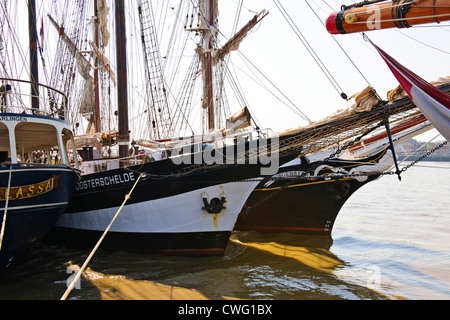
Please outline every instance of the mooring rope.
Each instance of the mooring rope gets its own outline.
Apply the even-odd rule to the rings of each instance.
[[[9,201],[9,196],[11,183],[12,169],[12,164],[10,164],[10,169],[9,173],[8,184],[5,201],[5,205],[3,218],[0,236],[0,251],[1,251],[3,240],[6,223],[7,213]]]
[[[108,226],[97,243],[84,263],[76,275],[73,279],[71,283],[61,298],[61,300],[65,300],[71,291],[90,261],[96,251],[105,237],[109,230],[121,211],[123,207],[127,201],[130,197],[134,189],[142,176],[142,174],[141,173],[128,194],[125,195],[125,199]]]

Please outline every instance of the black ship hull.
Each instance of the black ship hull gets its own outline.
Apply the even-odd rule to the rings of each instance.
[[[125,195],[130,192],[140,174],[144,174],[136,185],[130,197],[102,242],[102,249],[169,254],[223,254],[238,216],[248,197],[261,179],[261,169],[266,165],[247,159],[246,163],[220,164],[195,163],[195,154],[190,160],[179,163],[172,158],[83,175],[77,187],[69,206],[47,239],[61,244],[80,247],[93,246],[103,234],[124,200]],[[282,164],[292,159],[294,155],[285,155],[277,159]],[[233,153],[228,149],[217,149],[220,154]],[[247,144],[248,150],[255,151]]]
[[[348,199],[360,188],[379,177],[381,173],[389,169],[392,165],[392,152],[387,149],[372,157],[356,161],[334,159],[309,163],[298,161],[292,161],[280,168],[279,174],[261,181],[250,196],[236,223],[235,230],[288,231],[309,234],[331,234],[334,223],[339,212]],[[305,173],[318,178],[299,178]],[[357,177],[347,177],[352,174],[357,174]],[[338,175],[344,175],[340,179]]]

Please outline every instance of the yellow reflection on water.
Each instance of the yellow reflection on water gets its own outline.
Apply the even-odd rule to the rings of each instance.
[[[337,267],[344,265],[343,261],[330,252],[328,238],[316,237],[300,237],[294,234],[279,234],[275,235],[248,233],[235,233],[231,239],[224,258],[205,260],[212,265],[209,267],[201,268],[192,274],[188,274],[189,281],[179,276],[177,281],[166,281],[135,280],[122,275],[103,274],[87,268],[83,273],[83,277],[96,287],[102,300],[181,300],[234,299],[249,298],[248,287],[246,283],[247,277],[245,270],[245,265],[257,266],[261,264],[273,264],[284,270],[290,270],[293,266],[296,272],[305,268],[328,274],[333,274]],[[228,274],[232,274],[234,281],[225,280]],[[79,271],[79,266],[72,265],[73,271]],[[267,258],[271,256],[276,257],[275,261]],[[201,279],[201,285],[197,282]],[[187,261],[181,259],[182,263]],[[239,268],[244,265],[243,270]],[[206,279],[214,279],[202,281]]]
[[[82,274],[84,278],[96,287],[100,292],[102,300],[206,300],[207,298],[197,290],[170,285],[166,285],[146,280],[137,280],[129,279],[121,275],[106,275],[87,268]],[[71,265],[71,268],[75,271],[79,271],[79,266],[75,265]]]
[[[309,267],[319,271],[331,273],[338,266],[344,263],[328,250],[320,248],[312,248],[281,244],[276,242],[241,242],[235,239],[230,239],[232,241],[248,247],[254,248],[275,255],[293,259]]]

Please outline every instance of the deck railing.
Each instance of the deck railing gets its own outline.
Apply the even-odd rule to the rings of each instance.
[[[13,79],[0,77],[0,113],[20,113],[42,115],[62,119],[67,119],[67,111],[68,99],[66,95],[62,92],[46,85],[30,81],[18,79]],[[38,93],[38,95],[29,93],[32,91]],[[33,86],[33,90],[29,89]]]
[[[84,173],[90,173],[118,168],[121,164],[126,166],[140,164],[150,161],[156,161],[167,158],[172,158],[175,163],[177,157],[202,152],[216,148],[221,148],[241,143],[245,141],[254,141],[260,138],[267,138],[276,135],[269,129],[259,129],[257,130],[236,131],[225,134],[219,132],[201,135],[179,138],[167,139],[159,141],[159,145],[154,148],[146,148],[142,149],[136,148],[131,156],[124,158],[115,157],[98,159],[93,158],[87,161],[83,158],[82,165]]]

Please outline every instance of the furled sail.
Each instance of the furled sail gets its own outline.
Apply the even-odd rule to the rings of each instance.
[[[450,96],[437,88],[403,66],[369,40],[387,64],[390,69],[408,95],[415,104],[427,118],[436,129],[448,140],[450,140]]]
[[[110,34],[108,28],[107,29],[108,17],[109,9],[107,5],[105,0],[98,0],[98,15],[100,30],[102,37],[102,46],[105,47],[107,46],[109,42]]]
[[[82,114],[90,114],[94,109],[94,82],[92,77],[89,77],[89,78],[85,80],[82,93],[81,96],[81,102],[79,105],[79,112]]]
[[[86,80],[90,80],[90,71],[92,67],[88,60],[82,55],[73,42],[66,34],[63,27],[59,26],[53,18],[49,14],[48,17],[53,26],[57,29],[61,38],[69,49],[70,53],[74,56],[77,62],[78,66],[78,71],[82,77]]]
[[[104,70],[108,73],[110,77],[112,82],[113,82],[114,86],[116,86],[116,83],[114,74],[110,67],[110,64],[108,60],[102,53],[96,45],[91,41],[89,41],[90,44],[95,54],[99,60]]]
[[[81,54],[76,45],[65,32],[64,28],[58,25],[58,24],[49,14],[48,17],[51,23],[57,30],[61,38],[66,45],[70,53],[75,59],[77,63],[78,68],[77,69],[82,78],[85,80],[81,96],[81,100],[79,112],[86,115],[92,113],[94,109],[94,79],[90,76],[90,72],[92,67],[88,60]]]
[[[244,107],[244,108],[234,114],[226,121],[226,128],[229,129],[239,129],[244,128],[250,126],[251,116],[249,111],[247,107]]]
[[[377,4],[373,4],[383,1],[366,1],[350,6],[342,6],[340,11],[332,13],[326,20],[326,27],[329,33],[334,34],[344,34],[391,28],[407,28],[415,25],[429,23],[438,23],[444,21],[450,20],[450,0],[394,0]]]
[[[355,100],[355,112],[362,112],[369,111],[381,101],[375,92],[372,87],[369,86],[365,88],[365,89],[351,97],[350,99],[354,98]]]

